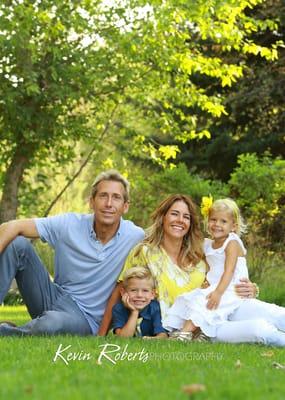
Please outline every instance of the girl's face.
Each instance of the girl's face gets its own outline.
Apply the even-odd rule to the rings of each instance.
[[[169,209],[163,219],[163,224],[164,238],[168,237],[172,239],[183,239],[184,235],[188,233],[190,227],[190,223],[191,219],[190,212],[188,206],[183,201],[179,200],[174,203]]]
[[[208,230],[214,240],[224,240],[228,237],[229,233],[236,230],[236,225],[230,212],[224,211],[212,211],[209,216],[208,223]]]

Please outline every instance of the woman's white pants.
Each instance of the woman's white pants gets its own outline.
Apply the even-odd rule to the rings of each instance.
[[[219,342],[239,343],[241,342],[254,343],[252,342],[282,347],[285,346],[285,308],[255,299],[246,299],[224,324],[218,328],[217,335],[212,341]]]

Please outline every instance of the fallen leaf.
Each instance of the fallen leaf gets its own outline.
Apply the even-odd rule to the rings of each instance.
[[[279,369],[285,369],[285,365],[283,365],[277,362],[273,362],[272,365],[274,368]]]
[[[206,386],[202,384],[189,384],[191,385],[186,385],[182,387],[182,391],[187,394],[191,396],[192,395],[198,392],[204,391],[206,390]]]
[[[268,352],[261,353],[261,356],[266,357],[271,357],[275,354],[274,353],[271,349],[271,351],[266,351]]]
[[[33,386],[31,385],[26,387],[25,387],[24,391],[28,394],[32,394],[33,392]]]

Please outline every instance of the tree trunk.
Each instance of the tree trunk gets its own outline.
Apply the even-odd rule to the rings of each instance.
[[[17,211],[18,205],[18,191],[21,183],[23,179],[23,175],[25,170],[29,163],[30,158],[30,154],[24,151],[22,146],[18,145],[15,152],[10,164],[6,172],[4,182],[2,198],[0,204],[0,223],[16,218]]]

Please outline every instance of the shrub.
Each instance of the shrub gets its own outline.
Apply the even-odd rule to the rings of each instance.
[[[190,195],[198,206],[200,204],[202,196],[213,194],[218,197],[223,197],[228,195],[228,190],[226,185],[219,181],[211,181],[203,178],[193,172],[189,172],[185,164],[180,163],[176,168],[153,172],[151,171],[141,173],[133,174],[129,177],[132,184],[131,198],[132,204],[127,216],[141,226],[146,227],[150,225],[150,216],[161,200],[171,194],[178,193]]]
[[[247,219],[251,232],[249,236],[250,242],[254,244],[259,243],[266,247],[275,250],[282,250],[284,245],[285,229],[285,166],[285,161],[280,159],[274,159],[267,154],[259,159],[256,154],[244,154],[239,156],[238,161],[238,166],[232,174],[229,183],[229,189],[233,198],[237,199],[238,203],[241,207],[244,215]]]

